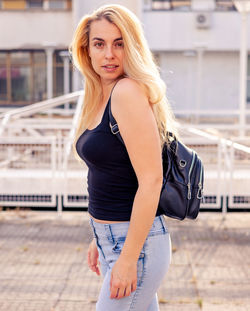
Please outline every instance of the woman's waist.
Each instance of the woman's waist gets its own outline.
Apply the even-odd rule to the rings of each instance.
[[[103,224],[108,224],[121,223],[125,223],[129,221],[116,221],[104,220],[95,218],[91,215],[89,213],[90,218],[92,218],[94,222],[100,223]]]
[[[96,219],[92,216],[90,216],[90,223],[95,230],[96,234],[99,236],[104,236],[112,239],[116,237],[117,236],[126,236],[130,223],[130,221],[117,221],[113,222],[104,220],[100,221],[99,219]],[[165,216],[161,215],[155,217],[152,225],[149,231],[148,236],[152,236],[154,235],[167,233],[168,231],[165,221],[164,217]],[[139,223],[138,226],[140,225]]]

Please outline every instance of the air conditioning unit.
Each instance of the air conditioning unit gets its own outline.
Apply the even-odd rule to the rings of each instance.
[[[197,28],[210,28],[211,26],[211,13],[205,12],[199,12],[195,13],[195,24]]]

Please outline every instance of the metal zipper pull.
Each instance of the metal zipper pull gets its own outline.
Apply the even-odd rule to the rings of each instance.
[[[195,156],[195,152],[193,150],[192,153],[192,160],[188,175],[188,185],[187,183],[188,191],[188,197],[187,197],[189,201],[191,198],[191,186],[190,179],[193,168]]]
[[[203,168],[201,167],[200,175],[200,179],[198,185],[199,189],[198,187],[197,197],[198,199],[202,199],[203,198],[203,194],[202,183],[201,184],[203,172]]]
[[[191,198],[191,185],[189,181],[187,185],[188,189],[188,197],[187,197],[189,201]]]
[[[203,191],[201,183],[199,183],[198,186],[199,187],[198,190],[197,195],[197,199],[202,199],[203,197]]]

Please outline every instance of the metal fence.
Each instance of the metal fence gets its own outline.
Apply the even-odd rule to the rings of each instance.
[[[57,208],[59,215],[64,208],[78,208],[87,207],[88,203],[87,182],[87,168],[85,164],[80,164],[74,157],[72,150],[72,143],[83,102],[83,92],[77,92],[25,107],[19,108],[0,114],[0,202],[0,206],[21,206]],[[223,137],[219,134],[211,133],[199,124],[194,127],[189,124],[180,123],[180,131],[183,142],[195,150],[203,161],[205,169],[205,178],[204,201],[201,205],[201,209],[215,209],[225,212],[231,208],[235,209],[242,208],[250,208],[250,146],[250,140],[246,137],[239,140],[236,136],[233,140],[226,137],[225,132]],[[66,110],[58,107],[70,102],[71,108]]]

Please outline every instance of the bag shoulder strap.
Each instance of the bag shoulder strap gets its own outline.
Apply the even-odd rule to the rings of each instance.
[[[117,123],[115,119],[112,114],[111,109],[111,96],[114,89],[114,88],[119,81],[121,80],[119,79],[115,84],[112,89],[111,92],[109,100],[109,123],[111,130],[112,134],[116,135],[117,137],[121,142],[121,143],[125,145],[123,140],[120,134],[119,128]]]
[[[124,142],[121,135],[120,134],[119,128],[117,123],[115,119],[112,114],[111,109],[111,96],[114,88],[119,80],[118,80],[113,87],[111,91],[110,97],[109,100],[109,123],[111,130],[112,134],[116,135],[119,140],[120,140],[123,145],[124,143]],[[172,132],[168,132],[169,137],[170,136],[176,140],[177,140],[175,136]]]

